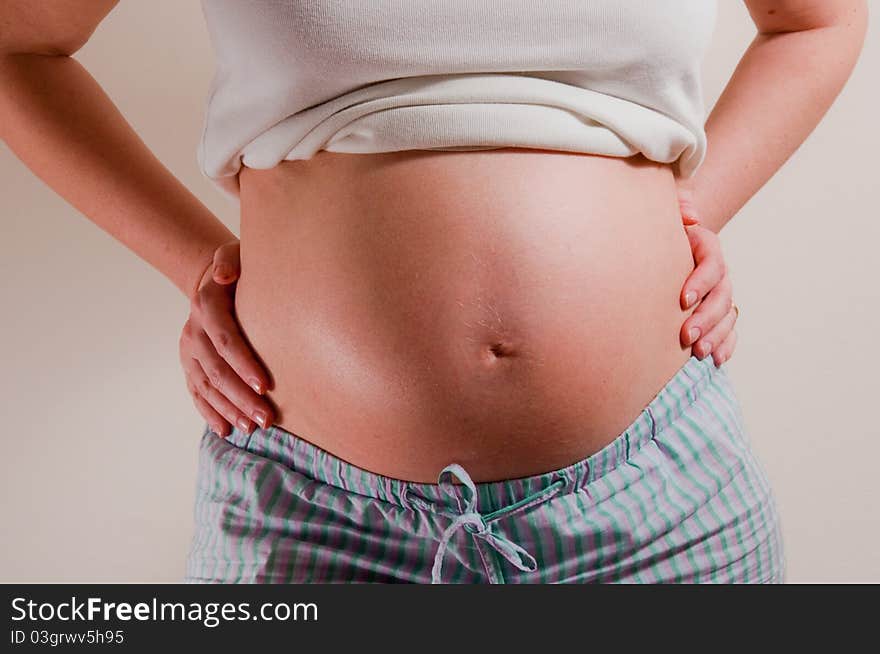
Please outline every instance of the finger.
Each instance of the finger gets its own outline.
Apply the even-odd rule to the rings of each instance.
[[[688,225],[699,223],[699,217],[696,208],[694,194],[692,190],[683,186],[679,185],[677,189],[677,194],[680,212],[684,223]]]
[[[180,335],[178,343],[179,351],[179,356],[181,364],[185,364],[190,355],[189,349],[191,346],[191,338],[194,333],[194,329],[192,321],[192,315],[185,322]]]
[[[703,359],[725,340],[729,335],[733,329],[736,318],[735,311],[731,309],[706,335],[702,337],[694,344],[693,349],[698,358]]]
[[[712,354],[716,367],[720,367],[724,363],[731,357],[737,341],[737,332],[733,329],[725,340],[717,347],[713,350]]]
[[[197,392],[191,396],[197,409],[211,427],[211,429],[218,437],[225,438],[229,435],[231,425]]]
[[[217,435],[221,437],[226,437],[232,424],[236,424],[250,433],[247,423],[237,423],[243,416],[229,410],[230,404],[223,404],[219,397],[215,403],[218,407],[223,406],[225,415],[216,409],[203,395],[211,395],[211,389],[212,385],[199,362],[194,358],[195,329],[192,324],[192,320],[188,319],[184,326],[179,343],[181,365],[184,371],[188,389],[197,409]]]
[[[213,280],[219,284],[229,284],[238,279],[240,272],[240,242],[237,240],[221,245],[215,250],[213,266]]]
[[[249,434],[254,430],[254,424],[214,385],[213,380],[209,378],[209,374],[196,359],[192,359],[186,365],[188,377],[200,396],[225,420],[230,424]]]
[[[212,431],[219,436],[223,437],[227,436],[230,423],[206,401],[199,391],[199,385],[204,374],[198,365],[193,359],[183,365],[187,388],[196,408],[209,425]]]
[[[681,333],[683,345],[692,345],[701,337],[707,335],[725,316],[732,306],[732,285],[729,275],[724,275],[702,300],[693,312],[683,323]],[[721,342],[717,339],[716,344]]]
[[[213,344],[215,350],[228,364],[242,380],[258,394],[264,393],[269,386],[267,375],[253,353],[252,349],[246,341],[233,315],[234,307],[224,288],[215,286],[213,290],[205,288],[199,306],[201,327]]]
[[[683,310],[691,307],[717,285],[726,272],[726,267],[718,237],[710,230],[700,226],[686,228],[694,257],[695,267],[687,277],[682,287],[680,300]]]
[[[197,360],[213,386],[233,405],[240,414],[252,420],[264,428],[272,424],[272,410],[267,400],[248,387],[214,348],[213,344],[205,333],[201,332],[195,334],[192,340],[193,358]]]

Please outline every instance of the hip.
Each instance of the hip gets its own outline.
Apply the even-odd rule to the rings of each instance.
[[[381,476],[347,463],[295,435],[273,427],[246,434],[236,429],[225,441],[206,429],[202,437],[195,513],[196,528],[187,562],[187,582],[325,583],[353,582],[408,583],[700,583],[777,583],[784,580],[785,557],[775,499],[765,473],[752,450],[736,395],[724,369],[692,357],[684,364],[627,428],[599,452],[565,467],[542,474],[494,482],[473,482],[464,468],[451,459],[434,484],[417,483]],[[450,483],[457,475],[465,484],[457,488]]]

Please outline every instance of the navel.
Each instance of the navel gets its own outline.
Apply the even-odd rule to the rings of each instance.
[[[496,340],[488,345],[487,350],[487,358],[501,358],[514,356],[516,352],[511,343],[507,341],[498,341]]]

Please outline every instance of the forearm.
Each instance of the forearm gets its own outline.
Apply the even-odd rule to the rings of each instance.
[[[759,33],[751,43],[709,116],[706,125],[708,145],[706,157],[694,177],[679,182],[691,189],[702,223],[717,233],[785,162],[815,128],[841,90],[850,75],[860,52],[865,30],[865,16],[859,13],[838,24],[819,28],[779,33]]]
[[[84,215],[166,276],[182,293],[191,297],[217,246],[236,237],[153,155],[89,72],[73,57],[32,54],[0,55],[0,137],[31,171]]]

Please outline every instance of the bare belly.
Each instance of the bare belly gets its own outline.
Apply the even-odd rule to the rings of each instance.
[[[276,424],[348,462],[385,476],[430,483],[449,462],[462,463],[476,482],[519,477],[561,468],[596,452],[622,432],[688,358],[691,350],[680,345],[679,330],[690,311],[680,310],[679,293],[694,261],[679,213],[671,168],[638,157],[627,159],[509,147],[501,150],[450,152],[412,151],[376,154],[320,153],[311,160],[284,162],[270,170],[241,170],[241,274],[236,293],[236,312],[243,331],[273,379],[268,397],[276,409]]]

